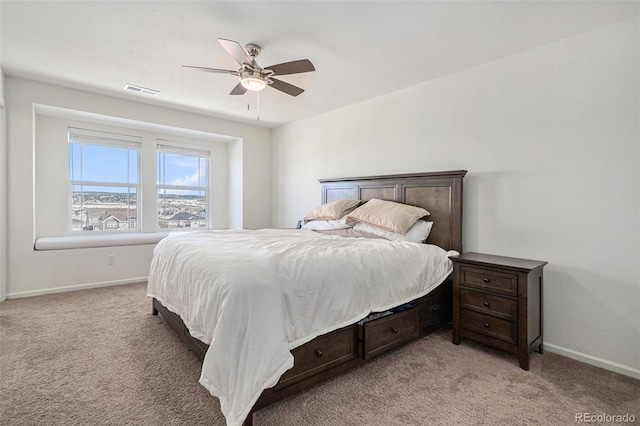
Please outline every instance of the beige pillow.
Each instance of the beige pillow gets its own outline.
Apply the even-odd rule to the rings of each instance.
[[[354,220],[358,222],[365,223],[393,232],[399,233],[405,235],[410,228],[421,218],[430,215],[428,211],[422,208],[394,202],[377,199],[372,199],[361,206],[352,211],[348,216],[348,220]]]
[[[353,200],[345,199],[323,204],[309,211],[304,217],[304,223],[315,220],[337,220],[349,213],[359,205],[360,201],[358,200]]]

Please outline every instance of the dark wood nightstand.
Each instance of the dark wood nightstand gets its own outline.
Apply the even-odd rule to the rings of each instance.
[[[453,344],[459,344],[462,336],[491,346],[517,354],[521,368],[529,370],[530,352],[537,349],[539,353],[543,353],[542,306],[543,278],[543,268],[548,262],[489,255],[478,253],[467,253],[450,258],[454,264],[453,305]]]

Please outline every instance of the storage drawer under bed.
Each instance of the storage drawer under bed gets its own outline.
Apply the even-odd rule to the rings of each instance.
[[[413,308],[368,322],[358,326],[358,353],[366,360],[382,354],[405,343],[418,337],[419,333],[419,314],[417,308]]]
[[[348,326],[318,337],[310,342],[291,351],[295,362],[294,367],[286,372],[281,378],[279,382],[274,388],[275,391],[291,385],[312,376],[358,357],[358,353],[356,349],[356,326]]]
[[[416,299],[416,306],[418,310],[420,333],[429,332],[450,323],[452,318],[452,280],[447,280],[423,297]]]

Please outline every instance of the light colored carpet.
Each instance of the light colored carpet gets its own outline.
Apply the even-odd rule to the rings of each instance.
[[[5,301],[0,306],[0,425],[225,425],[217,400],[198,384],[200,364],[162,319],[151,315],[150,300],[145,297],[145,284],[141,283]],[[443,330],[408,345],[344,375],[256,412],[253,425],[291,426],[296,425],[470,425],[575,424],[575,413],[622,415],[629,412],[640,424],[640,381],[568,359],[552,353],[533,354],[530,371],[520,370],[515,356],[465,340],[458,346],[451,344],[451,330]]]

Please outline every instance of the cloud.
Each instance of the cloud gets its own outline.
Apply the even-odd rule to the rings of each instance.
[[[196,169],[194,174],[176,178],[169,182],[168,185],[185,186],[200,186],[200,179],[201,181],[200,175],[201,175],[200,171]]]

